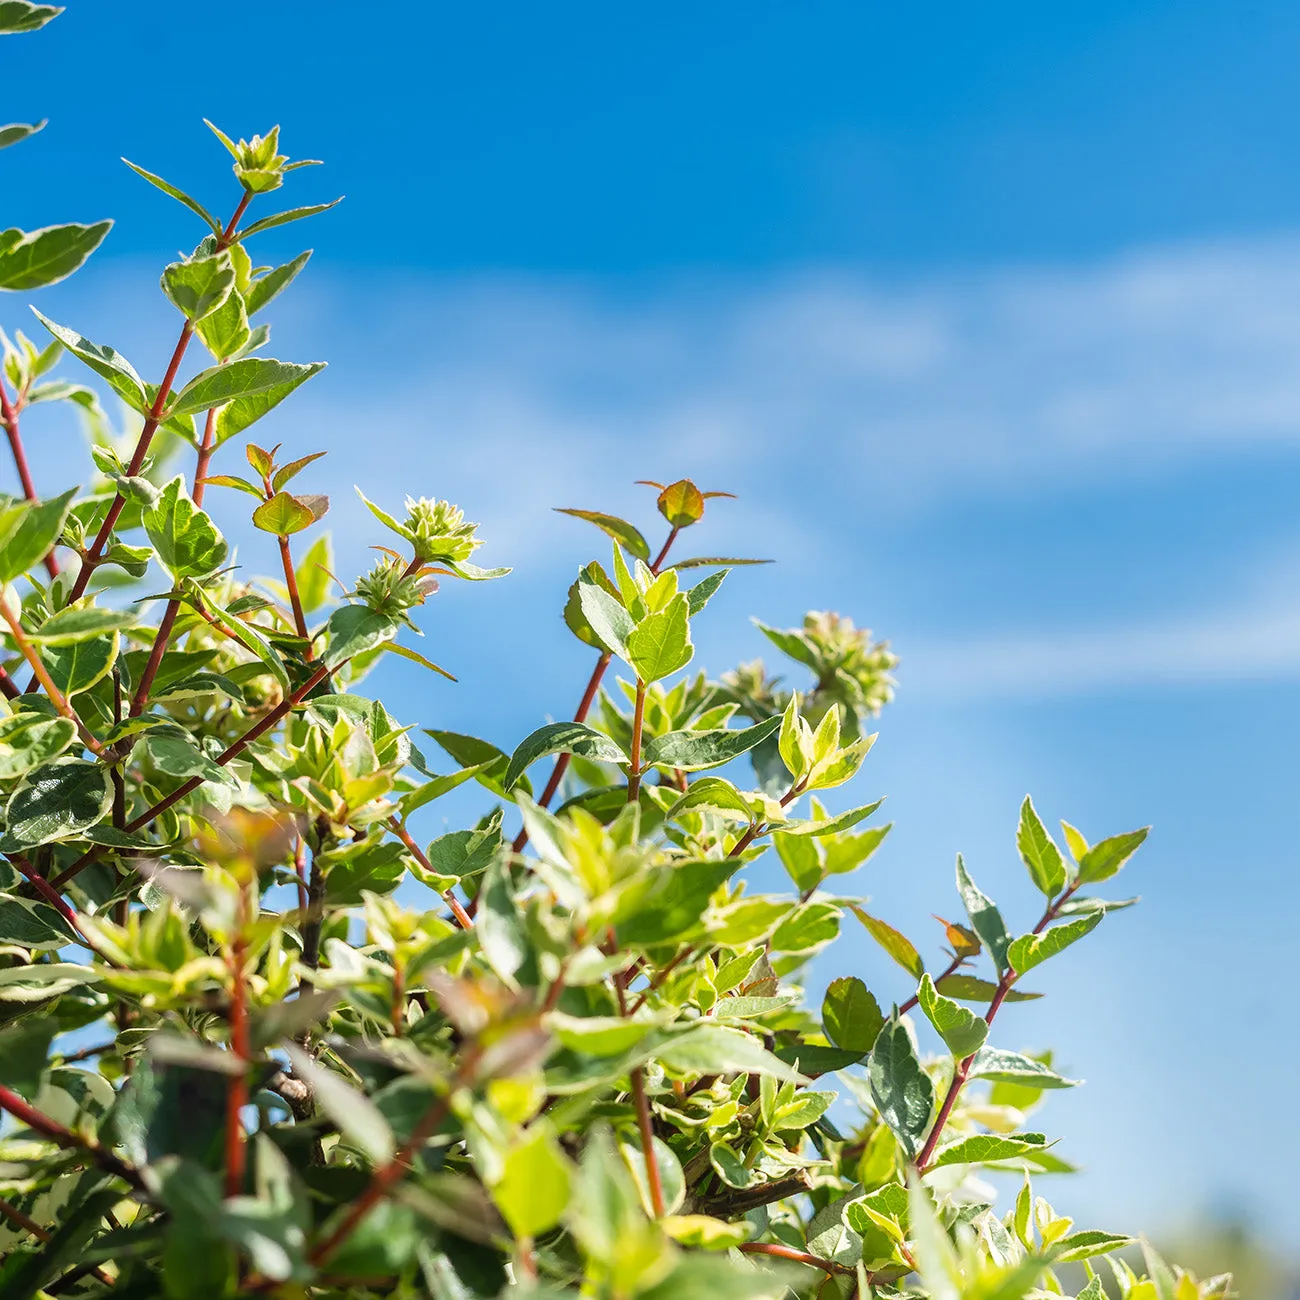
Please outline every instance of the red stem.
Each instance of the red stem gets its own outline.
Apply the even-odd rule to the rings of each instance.
[[[156,396],[143,426],[126,472],[129,477],[138,474],[159,424],[183,359],[194,332],[194,324],[187,319],[183,327]],[[125,497],[119,492],[115,496],[89,550],[83,556],[82,565],[69,595],[69,604],[80,598],[84,593],[91,576],[101,557],[125,504]],[[245,191],[235,212],[217,243],[217,251],[228,247],[235,229],[252,199],[251,191]]]
[[[65,718],[73,723],[86,747],[98,755],[102,753],[104,747],[89,730],[53,681],[44,665],[36,648],[31,644],[23,630],[20,622],[4,600],[0,597],[0,615],[8,625],[13,639],[31,667],[37,679],[45,689],[56,710]]]
[[[233,941],[230,958],[231,990],[230,1015],[230,1051],[245,1067],[228,1079],[225,1137],[225,1193],[228,1198],[239,1195],[243,1189],[246,1161],[246,1146],[241,1114],[249,1099],[247,1064],[251,1054],[246,987],[244,977],[246,945],[242,933]],[[241,900],[241,914],[246,907],[246,902]]]
[[[163,658],[169,646],[173,629],[180,607],[180,601],[174,597],[167,604],[156,636],[131,705],[131,717],[139,716],[147,706],[150,692]],[[197,457],[192,497],[195,506],[202,506],[207,468],[215,446],[215,429],[216,407],[207,412],[203,437]]]
[[[311,660],[313,652],[295,573],[288,536],[277,536],[286,585],[290,599],[295,627],[298,636],[307,643],[306,657]]]
[[[450,1113],[451,1103],[456,1092],[467,1083],[477,1069],[482,1049],[472,1044],[465,1051],[456,1074],[448,1085],[448,1092],[426,1112],[408,1139],[389,1162],[375,1170],[367,1187],[350,1206],[337,1226],[310,1253],[310,1262],[317,1267],[323,1264],[339,1248],[374,1207],[408,1170],[415,1155],[442,1125]]]
[[[1,376],[0,378],[0,421],[4,424],[18,476],[26,499],[34,502],[39,499],[35,490],[19,428],[18,408],[11,401]],[[51,579],[57,576],[60,570],[55,553],[53,549],[44,557],[43,562]]]
[[[788,1260],[820,1269],[829,1276],[854,1273],[853,1269],[812,1254],[774,1243],[746,1242],[740,1244],[738,1248],[742,1253],[765,1255]]]
[[[751,825],[728,853],[728,857],[736,857],[752,844],[755,839],[766,832],[767,828],[766,824],[756,824]],[[781,807],[786,807],[802,793],[802,788],[797,782],[779,801]]]
[[[37,1110],[16,1093],[0,1084],[0,1107],[33,1131],[64,1149],[85,1154],[107,1171],[123,1178],[136,1188],[142,1188],[143,1184],[138,1172],[95,1141],[74,1132]]]
[[[606,650],[598,659],[573,719],[576,722],[583,722],[588,714],[605,673],[612,659],[612,654]],[[570,763],[571,754],[560,754],[557,760],[539,801],[539,807],[548,807],[558,789]],[[658,574],[680,530],[675,526],[670,532],[662,548],[650,567],[653,573]],[[513,853],[521,854],[529,840],[527,828],[520,831],[512,845]]]
[[[636,685],[636,690],[632,724],[632,734],[628,782],[627,802],[632,803],[638,801],[641,778],[641,754],[646,692],[646,684],[638,678]]]
[[[649,1105],[644,1086],[643,1067],[637,1066],[631,1072],[631,1086],[636,1109],[638,1126],[643,1153],[652,1208],[656,1218],[662,1218],[665,1213],[665,1205],[660,1174],[653,1146],[653,1128]]]
[[[591,708],[604,675],[612,659],[611,652],[604,652],[598,659],[573,719],[576,722],[584,722]],[[571,759],[568,753],[559,755],[546,786],[539,800],[539,806],[545,808],[549,805],[560,785]],[[519,832],[512,846],[514,854],[521,853],[528,843],[528,832],[526,828]]]
[[[438,874],[426,855],[399,819],[395,816],[389,819],[389,827],[422,866],[433,874]],[[457,922],[463,930],[473,929],[473,920],[452,892],[448,889],[442,896],[450,908]]]
[[[0,666],[0,692],[7,698],[11,700],[17,699],[23,693],[6,670]]]
[[[920,1176],[926,1172],[941,1138],[943,1130],[966,1082],[976,1054],[971,1054],[959,1062],[926,1142],[916,1160],[917,1171]],[[1002,974],[984,1019],[990,1026],[1019,975],[1009,965]],[[1076,881],[1048,906],[1032,933],[1038,935],[1056,918],[1061,908],[1080,886],[1081,882]]]

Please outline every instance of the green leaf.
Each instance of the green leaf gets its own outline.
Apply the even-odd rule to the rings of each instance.
[[[1088,849],[1079,862],[1079,884],[1097,883],[1109,879],[1116,875],[1147,838],[1151,828],[1147,827],[1105,839]]]
[[[210,228],[215,236],[220,236],[222,232],[221,223],[197,201],[183,191],[156,175],[123,158],[122,161],[133,171],[163,192],[184,205],[201,218]]]
[[[838,1046],[845,1049],[864,1053],[870,1051],[885,1022],[885,1018],[874,996],[860,979],[853,977],[835,979],[828,987],[822,1006],[822,1020],[827,1037]]]
[[[678,593],[660,610],[649,614],[634,627],[626,639],[627,659],[641,681],[650,683],[663,679],[687,665],[694,654],[689,632],[688,600],[684,593]]]
[[[664,943],[676,939],[694,929],[699,923],[713,893],[738,869],[740,864],[732,859],[719,862],[698,862],[653,868],[657,875],[653,893],[638,899],[639,905],[635,915],[619,921],[616,928],[620,942],[641,947]]]
[[[290,262],[275,268],[254,280],[249,287],[247,295],[247,310],[250,317],[263,309],[293,281],[305,266],[313,254],[308,249]]]
[[[751,559],[735,557],[694,557],[676,562],[668,567],[672,569],[681,570],[702,567],[729,567],[767,564],[774,562],[766,559]]]
[[[160,773],[182,780],[195,777],[224,784],[232,784],[234,779],[227,769],[218,765],[184,735],[167,732],[152,732],[144,737],[143,747]]]
[[[112,792],[107,770],[98,764],[77,759],[62,759],[25,776],[7,802],[5,840],[26,847],[73,838],[106,816],[111,804]]]
[[[695,1075],[745,1073],[764,1075],[780,1080],[797,1083],[807,1082],[804,1076],[764,1048],[759,1039],[743,1031],[719,1025],[705,1024],[668,1040],[656,1052],[656,1057],[664,1066],[681,1073]]]
[[[115,610],[89,606],[64,608],[45,621],[36,632],[29,633],[29,640],[38,645],[67,645],[87,640],[106,633],[134,626],[137,622],[137,615],[131,610]]]
[[[922,976],[918,994],[920,1006],[956,1060],[962,1060],[978,1051],[987,1038],[989,1027],[984,1018],[937,992],[930,976],[927,972]]]
[[[1055,1242],[1056,1262],[1061,1263],[1077,1262],[1121,1250],[1136,1244],[1136,1239],[1126,1235],[1096,1230],[1085,1230],[1065,1235]],[[1104,1293],[1098,1288],[1097,1295],[1104,1298]],[[1080,1294],[1082,1300],[1085,1293]]]
[[[227,407],[218,414],[216,432],[219,443],[254,422],[306,380],[324,368],[324,363],[299,364],[258,357],[247,357],[206,369],[189,381],[174,397],[167,411],[169,416],[192,414],[214,407]],[[229,404],[241,404],[239,409],[228,416]]]
[[[615,516],[595,511],[573,509],[557,508],[557,512],[579,518],[594,524],[609,536],[626,548],[632,555],[646,562],[650,560],[650,548],[644,537],[632,524]]]
[[[986,1164],[1014,1158],[1045,1149],[1046,1139],[1043,1134],[1025,1133],[1012,1135],[990,1134],[978,1134],[961,1137],[938,1148],[931,1163],[931,1168],[960,1164]]]
[[[142,512],[141,519],[146,532],[157,553],[159,560],[175,580],[187,577],[203,577],[219,567],[229,553],[227,545],[209,515],[192,501],[185,489],[183,476],[178,475],[167,483],[153,503]]]
[[[305,1080],[313,1089],[315,1101],[336,1125],[345,1138],[377,1165],[389,1162],[396,1151],[396,1143],[391,1129],[376,1105],[370,1098],[353,1088],[336,1073],[320,1065],[307,1053],[291,1041],[282,1046],[292,1062],[295,1075]]]
[[[967,974],[956,973],[942,977],[936,984],[937,990],[945,995],[962,1001],[990,1003],[997,992],[998,986],[992,982]],[[1005,1002],[1017,1002],[1039,999],[1042,994],[1019,990],[1013,987],[1004,997]]]
[[[882,1028],[873,1047],[868,1064],[868,1077],[872,1098],[881,1117],[897,1137],[909,1160],[917,1154],[919,1142],[929,1125],[934,1105],[933,1084],[921,1066],[911,1026],[895,1014]]]
[[[549,1127],[543,1123],[533,1126],[521,1141],[508,1150],[501,1164],[501,1175],[491,1188],[493,1198],[514,1234],[521,1238],[531,1238],[552,1228],[562,1219],[569,1202],[572,1180],[571,1167]]]
[[[575,754],[586,759],[628,765],[630,759],[620,746],[608,736],[582,723],[576,722],[555,722],[537,729],[522,741],[511,757],[503,779],[504,788],[509,791],[532,763],[545,756],[563,753]]]
[[[991,955],[999,971],[1007,970],[1007,952],[1010,942],[1010,936],[1002,917],[994,903],[977,888],[965,865],[960,853],[957,857],[957,888],[973,928]]]
[[[50,320],[33,307],[32,311],[51,334],[62,343],[66,349],[107,381],[112,389],[135,411],[146,415],[149,405],[144,383],[129,362],[111,347],[96,344],[73,331]]]
[[[1078,1081],[1065,1078],[1040,1061],[1009,1050],[986,1047],[980,1048],[968,1073],[968,1078],[985,1078],[995,1082],[1022,1085],[1039,1089],[1059,1089],[1077,1086]]]
[[[578,600],[580,611],[602,648],[629,660],[628,639],[635,627],[632,616],[619,600],[584,570],[578,578]]]
[[[170,264],[164,269],[160,282],[163,293],[191,323],[200,321],[223,304],[235,287],[235,274],[229,253],[224,250],[214,255]]]
[[[501,780],[509,763],[509,756],[493,744],[475,737],[445,730],[427,729],[426,733],[432,738],[462,767],[473,767],[479,770],[476,779],[497,793],[504,793]],[[529,781],[525,778],[518,783],[519,788],[530,791]]]
[[[1040,934],[1030,934],[1019,937],[1010,944],[1008,954],[1010,965],[1018,974],[1022,974],[1062,951],[1092,931],[1104,919],[1105,911],[1097,911],[1053,927]]]
[[[570,1016],[553,1011],[547,1018],[547,1027],[564,1047],[583,1054],[599,1057],[620,1056],[634,1048],[655,1026],[653,1022],[615,1016]]]
[[[512,893],[508,869],[502,857],[498,855],[490,861],[485,872],[479,896],[475,930],[483,956],[498,976],[510,982],[528,959],[529,952],[528,939]]]
[[[1017,835],[1017,844],[1022,860],[1039,890],[1049,899],[1055,896],[1064,886],[1067,876],[1065,861],[1058,847],[1046,829],[1033,805],[1031,798],[1027,795],[1023,801]]]
[[[815,900],[797,905],[781,922],[768,941],[773,952],[798,953],[808,952],[835,939],[838,935],[842,910],[833,903]]]
[[[91,688],[106,677],[117,657],[120,641],[117,633],[67,645],[48,646],[43,649],[42,657],[52,679],[65,697],[70,698]]]
[[[81,267],[103,240],[113,223],[106,220],[91,225],[67,224],[48,227],[27,233],[11,230],[0,232],[0,290],[23,291],[45,287],[59,282]]]
[[[321,608],[329,598],[330,586],[330,571],[333,566],[332,544],[328,534],[322,534],[316,538],[303,556],[297,567],[297,579],[303,610],[309,614]]]
[[[233,357],[245,347],[251,336],[245,303],[240,291],[236,288],[231,290],[224,302],[198,322],[197,332],[207,348],[218,360],[225,361]]]
[[[920,979],[925,969],[924,962],[914,945],[901,933],[885,922],[869,914],[858,905],[851,905],[851,909],[878,944],[901,966],[916,978]]]
[[[326,203],[305,206],[272,215],[253,223],[239,233],[238,237],[241,242],[251,236],[260,232],[312,216],[330,209],[342,201],[342,195],[339,199]]]
[[[64,11],[61,6],[33,3],[28,0],[0,0],[0,35],[19,34],[36,31]]]
[[[48,718],[38,713],[18,713],[0,721],[0,780],[14,780],[36,767],[49,762],[64,752],[76,739],[76,726],[66,718]]]
[[[12,530],[6,528],[7,538],[0,547],[0,585],[14,581],[43,559],[53,548],[61,535],[77,489],[73,488],[58,497],[36,503],[28,507],[24,503],[23,512]]]
[[[393,640],[387,647],[388,653],[394,654],[399,657],[415,663],[453,682],[458,680],[455,676],[422,654]]]
[[[391,616],[371,609],[363,605],[349,604],[336,609],[328,621],[329,645],[323,660],[330,669],[336,668],[357,655],[392,640],[398,629],[398,624]]]
[[[27,138],[43,129],[48,120],[43,120],[37,123],[29,124],[16,123],[0,126],[0,149],[6,148]]]
[[[651,738],[645,746],[646,763],[688,771],[697,771],[723,765],[748,752],[779,729],[781,718],[777,716],[745,729],[715,729],[696,731],[676,731]]]
[[[710,575],[687,590],[686,594],[688,599],[689,614],[692,618],[704,609],[711,598],[720,587],[730,571],[724,569]]]
[[[805,836],[817,838],[835,836],[857,824],[877,811],[885,800],[879,799],[870,804],[850,809],[828,818],[816,818],[789,824],[781,828],[783,834],[790,836]],[[877,845],[892,828],[892,824],[869,833],[876,837]]]
[[[288,536],[303,530],[315,522],[316,517],[311,508],[296,497],[284,491],[278,491],[253,512],[252,521],[258,529],[279,536]]]

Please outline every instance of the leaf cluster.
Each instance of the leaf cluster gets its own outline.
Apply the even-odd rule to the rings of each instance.
[[[150,171],[132,169],[207,227],[194,252],[163,269],[160,288],[180,331],[174,355],[139,369],[115,349],[36,313],[50,344],[4,340],[4,422],[16,449],[26,404],[65,401],[85,419],[92,443],[85,487],[0,498],[0,1136],[0,1295],[192,1300],[239,1296],[463,1298],[521,1292],[624,1298],[817,1296],[1008,1300],[1057,1295],[1179,1300],[1228,1294],[1225,1279],[1196,1280],[1112,1231],[1077,1227],[1036,1192],[1039,1176],[1073,1167],[1036,1118],[1047,1093],[1076,1086],[1047,1055],[996,1045],[1002,1007],[1039,995],[1020,984],[1129,903],[1096,896],[1143,843],[1145,829],[1089,842],[1070,824],[1057,841],[1027,798],[1014,839],[1042,915],[1011,921],[957,861],[958,920],[920,943],[876,913],[849,878],[885,860],[881,802],[834,795],[860,774],[875,740],[866,727],[893,695],[894,654],[846,618],[815,612],[797,630],[759,629],[808,682],[782,686],[757,663],[714,678],[695,668],[696,622],[742,558],[680,555],[717,497],[688,480],[653,485],[663,541],[602,510],[566,509],[613,542],[570,586],[562,617],[595,662],[575,715],[501,745],[397,715],[363,690],[366,673],[387,653],[450,676],[408,643],[440,581],[504,577],[470,562],[482,539],[457,505],[411,496],[399,513],[366,501],[382,530],[379,563],[349,583],[337,580],[314,452],[269,450],[243,437],[323,367],[269,359],[265,310],[308,263],[255,267],[248,245],[258,233],[331,207],[318,203],[250,219],[293,170],[274,130],[245,142],[215,132],[235,161],[228,221]],[[109,226],[0,234],[0,287],[34,289],[76,270]],[[238,568],[222,530],[232,508],[248,509],[270,577]],[[832,979],[819,1005],[805,995],[812,961],[825,969],[846,926],[857,972]],[[0,34],[34,32],[58,11],[22,0],[0,0]],[[424,837],[455,789],[479,794],[473,822]],[[750,866],[771,849],[792,887],[766,891]],[[1013,1204],[994,1204],[984,1175],[1004,1170],[1022,1180]],[[127,412],[119,434],[101,405],[110,392]],[[35,124],[0,130],[0,145],[37,132]],[[49,378],[66,352],[72,379]]]

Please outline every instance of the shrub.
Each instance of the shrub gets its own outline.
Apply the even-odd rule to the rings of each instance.
[[[990,1027],[1032,969],[1084,937],[1120,905],[1093,897],[1143,843],[1143,829],[1091,843],[1066,824],[1063,852],[1026,799],[1016,839],[1043,912],[1029,931],[1011,928],[958,859],[963,922],[942,922],[946,951],[933,974],[910,939],[840,890],[886,838],[874,802],[831,809],[821,800],[856,776],[873,743],[866,726],[891,696],[893,655],[845,619],[813,613],[798,630],[762,629],[812,680],[792,692],[751,663],[718,680],[690,675],[692,625],[738,560],[680,555],[715,496],[686,480],[652,487],[668,531],[657,551],[631,523],[597,511],[567,510],[613,537],[612,559],[585,566],[568,592],[564,620],[597,657],[574,720],[541,726],[508,752],[478,737],[429,729],[434,748],[358,686],[379,657],[393,653],[443,673],[406,643],[419,609],[443,581],[483,581],[508,572],[477,567],[478,529],[447,501],[421,497],[392,514],[368,502],[386,541],[377,564],[343,591],[319,523],[329,500],[308,491],[320,453],[286,454],[249,441],[251,428],[322,367],[268,359],[264,313],[308,261],[256,268],[256,235],[332,205],[263,212],[293,170],[274,131],[238,143],[212,128],[234,159],[233,215],[224,220],[144,168],[131,166],[208,228],[192,254],[164,268],[161,289],[181,317],[179,341],[156,387],[119,353],[37,313],[41,347],[19,332],[5,342],[3,415],[24,495],[0,499],[0,603],[6,647],[0,751],[5,886],[0,906],[0,1214],[6,1220],[0,1294],[155,1297],[428,1295],[441,1300],[536,1288],[612,1297],[929,1296],[936,1300],[1103,1294],[1102,1272],[1130,1300],[1226,1295],[1224,1279],[1199,1284],[1147,1251],[1140,1276],[1117,1255],[1132,1239],[1071,1224],[1033,1190],[1036,1175],[1070,1168],[1028,1118],[1047,1091],[1073,1086],[1050,1061],[992,1045]],[[93,435],[91,486],[39,496],[23,458],[20,416],[42,400],[76,403]],[[857,975],[833,980],[820,1007],[805,1005],[799,979],[845,925],[863,930],[918,983],[904,1004],[885,1009]],[[107,222],[0,235],[0,284],[33,290],[76,270],[107,232]],[[493,802],[476,824],[421,845],[412,828],[421,809],[474,781]],[[235,567],[211,507],[229,516],[245,495],[277,577],[250,581]],[[747,887],[748,866],[772,850],[794,886],[788,897]],[[128,412],[127,434],[116,434],[76,362],[92,371]],[[4,0],[5,32],[39,28],[55,10]],[[1023,1183],[1003,1214],[991,1203],[984,1171],[1014,1171]],[[211,362],[183,380],[182,367],[202,348]],[[163,466],[189,448],[191,477]],[[70,378],[48,377],[67,352]],[[939,1050],[922,1056],[918,1026]]]

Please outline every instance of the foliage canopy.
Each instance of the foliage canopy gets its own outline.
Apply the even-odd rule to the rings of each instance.
[[[542,726],[506,750],[476,736],[415,728],[359,689],[377,659],[394,653],[448,676],[409,644],[419,610],[442,582],[498,579],[507,569],[478,567],[478,528],[445,499],[409,499],[398,513],[367,500],[383,539],[377,564],[346,588],[336,580],[315,453],[260,448],[253,427],[323,367],[269,358],[265,312],[308,264],[256,265],[256,235],[327,210],[325,202],[262,214],[293,170],[277,131],[238,142],[211,128],[234,160],[233,215],[224,220],[143,166],[127,165],[198,219],[194,252],[163,268],[160,288],[180,317],[178,342],[156,385],[119,352],[37,312],[35,334],[4,338],[2,414],[22,491],[0,498],[0,809],[0,1295],[164,1297],[557,1295],[738,1300],[783,1294],[1009,1300],[1065,1294],[1171,1300],[1227,1295],[1227,1279],[1198,1282],[1122,1235],[1073,1225],[1036,1192],[1039,1178],[1071,1167],[1030,1118],[1048,1092],[1075,1086],[1051,1061],[996,1045],[990,1036],[1003,1005],[1034,996],[1020,982],[1128,904],[1096,896],[1141,846],[1145,829],[1089,842],[1069,824],[1058,841],[1026,798],[1015,839],[1042,913],[1028,928],[1008,920],[957,860],[961,922],[943,921],[939,959],[874,913],[848,883],[885,841],[879,802],[823,801],[863,768],[896,661],[886,645],[832,613],[762,632],[809,680],[790,690],[755,662],[715,679],[693,672],[693,626],[739,559],[680,555],[714,497],[687,480],[651,485],[667,532],[657,547],[633,523],[590,509],[565,510],[609,535],[613,553],[582,568],[562,608],[568,627],[597,657],[575,718]],[[19,425],[27,406],[73,402],[91,434],[89,484],[46,496],[31,482]],[[0,288],[32,291],[73,273],[110,230],[104,222],[0,233]],[[833,980],[820,1006],[807,1005],[800,980],[846,927],[908,972],[915,994],[886,1007],[858,975]],[[424,808],[472,781],[489,807],[474,824],[421,844],[414,829]],[[234,566],[214,508],[249,511],[277,573],[257,580]],[[59,11],[22,0],[0,0],[0,34],[35,32]],[[747,868],[766,853],[779,860],[793,890],[758,892]],[[1022,1183],[1001,1211],[984,1176],[1003,1171]],[[100,403],[107,389],[126,413],[119,432]],[[0,128],[6,146],[41,128]],[[166,468],[188,449],[191,473]]]

